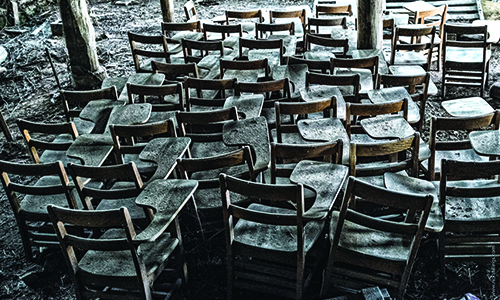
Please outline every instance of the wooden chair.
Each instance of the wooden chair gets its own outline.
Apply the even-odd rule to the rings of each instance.
[[[286,78],[281,80],[258,82],[237,82],[235,89],[235,95],[241,95],[241,93],[245,93],[264,94],[264,103],[261,115],[265,117],[268,123],[269,129],[276,127],[276,117],[274,109],[274,102],[292,102],[289,79]]]
[[[294,144],[307,144],[308,142],[301,137],[297,124],[300,119],[307,118],[307,114],[321,113],[324,118],[336,116],[336,98],[335,98],[311,102],[284,102],[286,103],[275,102],[274,105],[276,116],[276,125],[275,136],[274,134],[274,130],[272,130],[272,138],[279,143]],[[284,120],[283,116],[288,116],[288,120]]]
[[[80,134],[90,133],[94,129],[95,123],[99,120],[93,120],[94,122],[81,119],[79,116],[82,110],[90,101],[106,99],[113,100],[118,100],[118,94],[116,89],[113,85],[112,87],[97,90],[75,91],[60,90],[60,92],[62,99],[64,112],[67,122],[73,121],[77,129]]]
[[[272,24],[262,23],[255,23],[255,39],[261,39],[266,38],[270,35],[273,35],[273,33],[280,32],[288,32],[288,35],[295,35],[295,23],[291,22],[287,23]]]
[[[237,45],[239,38],[243,37],[243,29],[241,24],[224,25],[212,24],[205,24],[203,29],[204,35],[204,39],[207,41],[224,41],[224,47],[229,49],[236,50]]]
[[[32,122],[18,118],[17,123],[28,150],[29,155],[34,163],[50,163],[58,161],[62,161],[64,165],[70,162],[80,163],[79,160],[69,158],[66,154],[66,150],[70,147],[74,140],[79,136],[74,123],[70,122],[66,123],[44,123]],[[44,153],[39,153],[41,149]],[[48,141],[51,137],[52,141]]]
[[[339,17],[337,18],[308,18],[308,20],[306,28],[305,33],[319,35],[323,37],[331,37],[332,27],[340,27],[343,29],[348,29],[346,17]],[[322,27],[328,27],[326,28],[322,30]],[[315,30],[310,28],[315,27]]]
[[[440,232],[438,241],[439,249],[439,266],[441,279],[445,278],[445,262],[454,262],[472,261],[489,265],[500,257],[495,250],[499,240],[499,207],[497,202],[500,198],[500,191],[495,176],[500,174],[500,165],[498,161],[480,162],[470,162],[442,159],[441,164],[441,171],[439,201],[445,224],[444,229]]]
[[[164,84],[170,84],[174,83],[179,82],[183,83],[185,76],[195,78],[199,78],[199,72],[196,63],[169,64],[156,62],[152,61],[152,68],[154,73],[160,73],[165,74],[165,79]]]
[[[383,39],[386,40],[390,40],[391,45],[392,45],[392,41],[395,33],[395,22],[394,18],[390,18],[392,19],[383,19]]]
[[[124,207],[117,209],[101,211],[78,211],[65,209],[54,205],[49,205],[48,211],[55,230],[75,289],[76,295],[78,300],[110,297],[121,298],[126,294],[129,299],[150,299],[169,296],[187,279],[182,242],[179,226],[177,220],[170,227],[170,234],[159,234],[155,240],[141,240],[141,235],[136,233],[128,210]],[[153,289],[153,284],[159,275],[164,271],[168,271],[167,266],[169,262],[176,262],[176,267],[170,275],[174,277],[173,282],[166,282],[163,287],[166,291]],[[99,231],[105,231],[100,238],[88,238],[69,230],[70,226],[83,230],[89,228]]]
[[[99,167],[76,165],[71,163],[67,165],[68,173],[72,178],[84,209],[103,211],[111,209],[117,209],[123,206],[129,210],[132,218],[139,227],[145,228],[153,216],[152,210],[148,208],[142,208],[136,205],[135,200],[143,189],[143,182],[134,162],[126,164]],[[102,184],[95,184],[95,182],[101,182]]]
[[[159,61],[165,63],[170,63],[170,55],[175,54],[175,53],[169,51],[166,35],[156,35],[152,36],[144,35],[128,32],[128,36],[132,54],[134,65],[137,73],[152,73],[151,64],[151,60]],[[140,57],[145,57],[148,58],[141,62]],[[144,48],[139,48],[142,44]],[[155,47],[154,51],[151,47]]]
[[[222,108],[228,96],[232,95],[235,87],[236,79],[215,79],[211,80],[205,79],[185,78],[184,84],[186,101],[186,111],[197,111],[210,110],[214,108]],[[192,96],[192,90],[195,90],[196,94]]]
[[[243,80],[243,77],[247,76],[246,71],[254,71],[258,73],[252,75],[256,75],[257,78],[253,79],[253,78],[249,81],[270,80],[270,68],[267,57],[263,59],[259,60],[246,61],[240,60],[232,60],[220,59],[220,78],[232,79],[225,75],[226,71],[231,70],[235,70],[234,78]],[[245,79],[249,80],[248,78]]]
[[[354,59],[336,58],[332,58],[331,60],[330,74],[343,75],[360,74],[360,82],[361,86],[360,93],[365,94],[369,90],[376,88],[376,83],[379,70],[379,56],[373,56],[371,57]]]
[[[330,69],[330,63],[329,61],[317,60],[312,60],[300,58],[292,56],[288,58],[288,65],[299,64],[306,64],[308,67],[308,71],[311,72],[323,73],[324,74],[328,73]]]
[[[230,107],[232,108],[195,112],[182,112],[178,111],[176,115],[179,133],[178,136],[191,138],[191,141],[189,157],[196,158],[215,156],[223,152],[227,152],[237,149],[234,147],[229,147],[224,144],[222,138],[222,127],[224,121],[236,121],[239,119],[236,107]]]
[[[311,51],[313,45],[319,46],[327,49],[332,50],[336,57],[345,57],[349,49],[348,39],[335,39],[328,37],[322,37],[315,34],[305,34],[305,47],[306,51]],[[334,49],[337,49],[340,48],[340,51],[334,51]]]
[[[253,23],[264,23],[264,18],[261,10],[260,10],[246,11],[237,11],[227,10],[225,11],[226,19],[226,24],[230,24],[236,22],[242,24],[243,30],[245,32],[250,36],[254,36],[254,31],[255,27]],[[247,22],[253,19],[256,21],[252,23]],[[244,20],[244,22],[238,22],[238,20]]]
[[[275,65],[275,58],[278,53],[278,57],[277,61],[278,65],[284,64],[284,53],[285,49],[283,46],[283,39],[263,40],[259,40],[240,38],[239,41],[239,60],[248,60],[248,51],[253,50],[274,50],[272,51],[266,51],[258,57],[264,56],[263,59],[267,58],[268,62],[272,65]],[[248,48],[245,51],[244,48]]]
[[[349,3],[349,5],[316,5],[315,10],[316,18],[319,18],[320,16],[327,15],[343,15],[352,16],[353,14],[352,7]]]
[[[147,144],[147,142],[153,138],[160,137],[177,137],[175,125],[173,119],[166,119],[165,121],[151,124],[129,125],[110,125],[110,131],[112,136],[114,147],[113,149],[117,164],[122,164],[132,162],[134,161],[140,174],[148,176],[153,174],[157,167],[155,163],[139,160],[139,154]]]
[[[1,111],[0,112],[0,128],[1,128],[4,135],[8,142],[9,141],[13,141],[13,139],[10,131],[7,124]]]
[[[199,40],[203,38],[201,23],[200,21],[194,21],[192,22],[181,22],[177,23],[171,22],[161,22],[161,29],[163,34],[167,37],[167,41],[169,49],[169,52],[173,54],[182,52],[182,46],[180,40],[173,40],[172,37],[176,34],[182,34],[183,38],[194,40]]]
[[[0,160],[0,177],[5,192],[9,201],[15,217],[21,237],[26,259],[29,261],[36,261],[33,252],[33,247],[49,247],[58,248],[57,238],[52,227],[47,213],[46,206],[52,204],[67,207],[74,209],[78,209],[77,196],[68,189],[70,183],[62,162],[58,162],[34,164],[22,164],[9,162]],[[20,176],[23,178],[22,182],[17,181],[15,176]],[[37,178],[37,180],[27,180],[30,178]]]
[[[434,44],[436,28],[434,27],[424,27],[396,27],[395,35],[392,43],[391,52],[390,65],[421,65],[426,71],[430,70],[432,55]],[[402,43],[399,41],[405,37],[416,39],[415,43]],[[421,41],[422,37],[430,36],[430,41]]]
[[[403,299],[407,283],[417,254],[433,200],[432,195],[423,195],[402,193],[374,186],[352,177],[350,177],[340,212],[333,211],[330,228],[330,253],[323,280],[321,297],[327,297],[329,286],[348,286],[353,287],[353,281],[362,282],[387,287],[393,298],[398,299]],[[391,207],[408,211],[407,217],[417,215],[418,219],[410,217],[401,222],[380,219],[348,208],[349,204],[354,200],[357,195],[378,206]],[[409,214],[416,210],[417,214]]]
[[[185,63],[192,63],[190,62],[198,63],[206,56],[211,53],[213,54],[214,51],[218,51],[220,57],[224,57],[224,45],[223,41],[197,41],[182,39],[182,43],[184,58]],[[194,54],[193,50],[198,51]],[[196,54],[200,55],[195,55]]]
[[[437,67],[438,67],[437,71],[441,70],[442,59],[441,57],[443,41],[444,30],[444,26],[447,20],[447,16],[448,4],[443,5],[430,10],[417,11],[415,12],[414,21],[415,24],[423,24],[430,27],[435,26],[438,28],[436,32],[437,36],[435,37],[434,44],[433,56],[432,61],[437,61],[438,63]],[[427,39],[430,37],[426,37],[422,39]]]
[[[303,9],[302,10],[288,11],[283,11],[269,10],[269,19],[271,24],[274,23],[278,23],[278,19],[290,19],[299,18],[302,25],[302,29],[305,26],[306,22],[306,11],[307,10]],[[299,29],[296,25],[296,29],[298,30]]]
[[[475,86],[480,88],[480,96],[483,97],[488,80],[491,51],[487,42],[488,36],[487,26],[468,26],[452,25],[444,24],[443,47],[443,58],[442,81],[443,85],[442,92],[443,99],[446,94],[446,86],[452,85],[457,86],[466,86],[471,87]],[[463,35],[476,35],[481,40],[471,41],[461,40]],[[453,41],[449,40],[451,36],[455,36],[457,40]]]
[[[460,161],[487,161],[489,157],[480,156],[473,150],[469,140],[441,141],[437,141],[438,132],[448,130],[467,130],[465,131],[476,130],[493,125],[493,129],[499,129],[500,112],[497,111],[484,115],[468,117],[454,117],[450,118],[438,117],[432,117],[430,125],[429,142],[429,147],[431,152],[431,156],[428,160],[421,162],[421,167],[425,175],[427,180],[434,181],[440,179],[441,167],[441,159],[454,159],[460,156]]]
[[[148,122],[152,123],[166,120],[170,118],[175,118],[175,115],[173,111],[179,110],[183,111],[185,108],[181,83],[157,86],[147,85],[140,85],[129,83],[127,83],[127,88],[129,103],[130,104],[136,103],[136,99],[138,103],[152,103],[152,111]]]
[[[419,103],[419,120],[416,125],[420,134],[423,134],[423,125],[425,121],[425,108],[427,100],[429,84],[430,80],[430,74],[426,73],[425,75],[411,75],[403,76],[397,75],[379,74],[377,81],[377,90],[383,85],[384,88],[394,87],[401,86],[405,87],[410,94],[413,101]]]
[[[199,158],[178,158],[176,166],[183,179],[196,179],[198,182],[198,187],[193,196],[194,201],[197,214],[201,215],[202,224],[205,224],[203,231],[206,233],[207,229],[212,228],[207,232],[214,232],[214,228],[220,228],[223,223],[222,211],[221,210],[222,204],[220,200],[220,189],[218,177],[219,173],[229,173],[241,178],[255,182],[256,181],[251,151],[249,146],[248,146],[226,153],[219,154],[215,156]],[[239,201],[234,200],[240,205],[245,206],[245,202],[249,202],[249,199],[240,196]]]
[[[306,72],[306,87],[313,85],[324,85],[344,87],[344,86],[349,88],[352,87],[352,93],[346,89],[342,92],[345,101],[355,103],[360,102],[360,97],[359,93],[360,89],[360,74],[345,75],[347,76],[321,74],[310,72]]]
[[[220,174],[220,181],[226,237],[226,247],[228,286],[227,291],[229,300],[237,297],[234,293],[234,288],[249,289],[282,297],[302,299],[313,272],[320,260],[318,252],[324,221],[314,220],[307,222],[303,219],[304,209],[304,193],[302,185],[271,185],[246,181],[224,174]],[[232,202],[235,194],[255,199],[267,200],[277,204],[291,201],[296,205],[296,209],[291,209],[257,203],[252,203],[246,209]]]

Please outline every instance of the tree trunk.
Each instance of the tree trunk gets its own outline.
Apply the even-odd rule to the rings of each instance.
[[[385,8],[385,0],[358,0],[358,12],[357,16],[358,20],[358,40],[357,45],[358,49],[381,49],[382,45],[383,37],[382,25],[383,19],[383,11]]]
[[[173,0],[160,0],[162,13],[164,22],[174,22],[174,5]]]

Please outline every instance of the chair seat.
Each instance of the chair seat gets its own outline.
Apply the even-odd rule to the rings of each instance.
[[[81,164],[81,161],[78,159],[71,158],[66,155],[66,151],[45,150],[40,157],[40,163],[50,163],[58,161],[62,161],[65,166],[69,163]],[[55,138],[53,142],[54,144],[61,143],[72,143],[73,140],[70,134],[62,134]]]
[[[135,163],[138,170],[141,174],[147,173],[149,174],[153,174],[156,170],[158,166],[156,163],[152,162],[146,161],[139,159],[139,154],[125,154],[124,157],[124,163],[126,164],[130,162],[134,162]]]
[[[42,220],[48,220],[47,210],[47,206],[50,204],[66,208],[69,208],[67,199],[65,194],[59,194],[55,195],[26,195],[20,204],[20,215],[29,215],[31,219],[38,217]],[[55,176],[44,176],[38,180],[35,186],[54,186],[61,185],[61,181],[59,177]],[[74,188],[72,192],[76,200],[76,204],[80,206],[81,202]]]
[[[373,89],[373,77],[371,71],[366,69],[358,69],[352,68],[354,69],[343,69],[337,70],[335,75],[342,75],[346,76],[350,75],[359,74],[360,76],[360,83],[361,87],[360,89],[360,93],[364,94]],[[351,94],[353,93],[352,86],[348,91],[344,91],[344,89],[348,87],[345,86],[341,86],[339,87],[342,92],[346,94]]]
[[[112,199],[108,200],[104,199],[98,204],[96,210],[102,210],[117,209],[121,207],[126,207],[129,211],[130,215],[133,220],[141,220],[146,218],[146,216],[143,208],[135,204],[135,197],[131,198],[119,199]],[[133,182],[116,182],[112,187],[112,189],[119,189],[130,188],[135,186]]]
[[[152,111],[151,114],[150,118],[149,118],[147,123],[153,123],[160,122],[164,121],[168,119],[174,119],[175,121],[175,111],[164,111],[166,112],[160,111]]]
[[[469,161],[489,161],[488,157],[478,155],[473,149],[466,149],[468,150],[446,151],[436,151],[435,160],[435,172],[441,172],[441,160],[444,159],[452,160]],[[427,171],[428,169],[428,160],[421,162],[422,167]]]
[[[258,223],[245,220],[241,220],[236,223],[234,230],[235,242],[241,244],[258,248],[283,252],[293,252],[297,251],[296,226],[278,226]],[[309,251],[321,235],[324,221],[311,221],[306,224],[304,229],[305,233],[305,252]],[[249,206],[249,209],[269,213],[292,214],[297,214],[293,210],[268,206],[254,203]]]
[[[483,63],[483,48],[468,48],[446,47],[446,62],[470,63]],[[486,52],[486,62],[490,60],[491,56],[491,50],[487,49]]]
[[[226,153],[238,149],[238,147],[234,146],[227,146],[221,141],[213,141],[215,142],[198,143],[194,143],[191,149],[191,156],[194,158],[200,158],[214,156],[218,155],[222,153]]]
[[[419,52],[410,51],[406,52],[401,52],[401,51],[395,53],[395,58],[394,65],[403,64],[422,65],[427,63],[427,59],[424,55],[423,53]]]
[[[152,73],[153,72],[151,64],[151,61],[154,61],[162,63],[167,63],[166,59],[162,58],[150,58],[152,59],[147,59],[143,61],[140,65],[138,72],[148,73]]]
[[[77,117],[72,120],[73,124],[74,123],[78,133],[81,135],[84,134],[91,133],[94,127],[95,127],[95,123],[94,123],[90,121],[84,120],[78,117]]]
[[[360,253],[362,255],[387,259],[404,263],[408,258],[411,245],[411,241],[403,235],[395,233],[385,232],[373,229],[345,220],[343,226],[339,242],[339,246],[349,251]],[[330,236],[334,235],[336,230],[339,212],[335,211],[332,214],[330,230]]]
[[[79,268],[77,276],[106,276],[121,277],[124,279],[133,279],[137,276],[136,271],[132,257],[131,252],[127,250],[121,251],[99,251],[89,250],[78,264]],[[153,242],[141,244],[137,250],[145,264],[147,276],[152,276],[164,263],[179,243],[178,239],[170,237],[167,232]],[[124,231],[116,230],[111,229],[105,232],[101,238],[124,238]]]

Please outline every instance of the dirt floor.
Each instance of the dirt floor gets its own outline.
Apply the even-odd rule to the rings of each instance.
[[[50,22],[57,20],[57,8],[53,7],[20,28],[26,31],[18,36],[4,30],[0,32],[0,43],[9,53],[8,60],[0,65],[0,105],[15,140],[9,143],[0,133],[0,159],[21,162],[29,162],[29,157],[15,123],[17,117],[35,121],[57,122],[63,121],[62,106],[58,96],[56,83],[44,52],[45,46],[50,49],[64,88],[71,88],[67,52],[62,38],[51,35]],[[59,253],[43,252],[36,263],[30,263],[25,260],[16,223],[4,192],[0,190],[0,209],[5,212],[0,215],[0,299],[75,299],[65,265]],[[131,75],[134,70],[126,33],[130,31],[149,34],[160,33],[161,15],[158,0],[136,1],[128,6],[119,6],[107,1],[89,3],[90,14],[96,31],[97,49],[101,65],[105,67],[109,77]],[[497,299],[497,265],[451,264],[447,266],[448,279],[440,284],[438,280],[436,244],[434,235],[427,235],[424,240],[407,289],[406,299],[460,299],[465,293],[471,293],[482,299]],[[173,299],[225,299],[225,267],[223,234],[219,232],[204,243],[200,235],[193,230],[185,230],[185,240],[190,278],[189,284],[175,295]],[[294,5],[312,5],[312,1],[298,1],[262,0],[255,1],[219,0],[208,4],[198,3],[196,8],[203,19],[208,19],[220,14],[226,9],[234,10],[261,7],[282,7]],[[446,115],[440,106],[441,98],[433,96],[428,100],[427,118]],[[490,84],[499,78],[499,49],[494,45],[491,65]],[[448,99],[480,95],[477,89],[450,89]],[[184,21],[183,2],[175,0],[175,21]],[[496,3],[489,2],[484,7],[488,16],[498,17]],[[312,285],[308,298],[315,299],[319,288],[318,275]],[[441,84],[440,73],[432,72],[432,79],[440,89]],[[258,297],[252,293],[244,293],[237,298],[252,299]],[[500,108],[500,103],[485,97],[494,108]],[[455,139],[458,133],[443,137],[449,139]],[[428,134],[428,120],[425,125],[424,136]],[[183,227],[189,229],[188,222],[183,222]]]

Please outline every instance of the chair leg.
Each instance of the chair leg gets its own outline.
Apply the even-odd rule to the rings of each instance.
[[[13,141],[13,139],[6,122],[0,110],[0,126],[7,140],[11,142]]]
[[[439,265],[439,272],[440,278],[439,276],[440,281],[444,281],[445,277],[445,251],[444,253],[445,247],[444,242],[445,238],[445,234],[446,233],[442,232],[438,234],[438,245]]]
[[[179,274],[182,278],[183,283],[186,284],[188,283],[188,278],[187,265],[185,260],[183,244],[182,238],[182,234],[181,232],[178,218],[175,218],[174,223],[174,228],[171,229],[176,232],[174,232],[174,234],[177,238],[179,240],[179,244],[178,244],[175,257],[176,257],[178,269]]]

